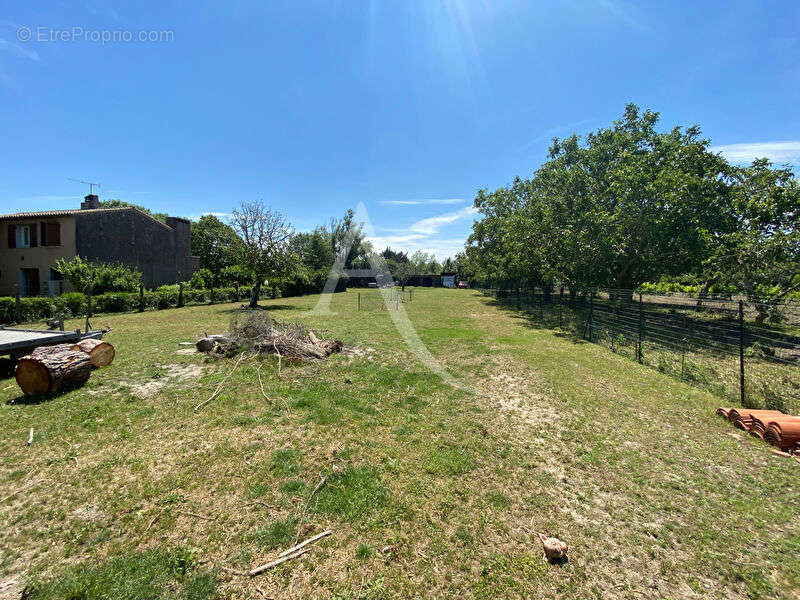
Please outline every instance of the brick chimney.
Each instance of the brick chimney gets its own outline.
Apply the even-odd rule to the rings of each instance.
[[[84,202],[81,203],[81,210],[97,209],[100,208],[100,203],[98,195],[90,194],[85,197]]]

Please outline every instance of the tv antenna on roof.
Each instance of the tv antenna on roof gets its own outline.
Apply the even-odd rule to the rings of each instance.
[[[89,185],[89,191],[90,195],[95,193],[94,192],[94,187],[100,188],[100,183],[89,182],[87,181],[79,180],[72,178],[67,178],[71,181]]]

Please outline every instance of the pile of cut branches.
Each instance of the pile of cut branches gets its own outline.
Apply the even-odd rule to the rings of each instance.
[[[232,319],[229,333],[206,336],[196,341],[196,346],[198,351],[217,356],[227,356],[240,351],[274,354],[286,359],[325,359],[333,353],[341,351],[343,345],[341,341],[325,339],[298,323],[281,323],[274,321],[266,311],[243,310],[235,314]]]

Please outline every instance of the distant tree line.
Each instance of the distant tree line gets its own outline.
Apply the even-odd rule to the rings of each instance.
[[[712,151],[697,126],[658,131],[659,114],[629,103],[622,118],[582,139],[578,135],[553,140],[547,159],[529,179],[517,177],[511,185],[491,191],[480,189],[473,203],[480,215],[460,257],[461,268],[476,280],[544,286],[566,285],[574,291],[602,288],[630,290],[648,282],[682,280],[697,284],[703,295],[718,289],[736,289],[751,299],[766,297],[778,300],[800,289],[800,187],[790,167],[776,167],[764,158],[746,166],[733,165]]]

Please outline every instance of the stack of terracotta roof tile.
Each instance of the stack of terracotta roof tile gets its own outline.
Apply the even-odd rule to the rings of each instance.
[[[735,427],[749,432],[753,424],[755,419],[763,420],[774,417],[785,416],[780,411],[774,410],[731,409],[730,408],[727,418]]]
[[[788,416],[778,419],[770,420],[764,434],[764,440],[784,451],[796,450],[800,450],[800,417],[792,417]]]
[[[785,414],[776,410],[763,410],[720,408],[715,413],[724,417],[736,427],[748,432],[752,435],[762,439],[784,451],[800,452],[800,417]]]

